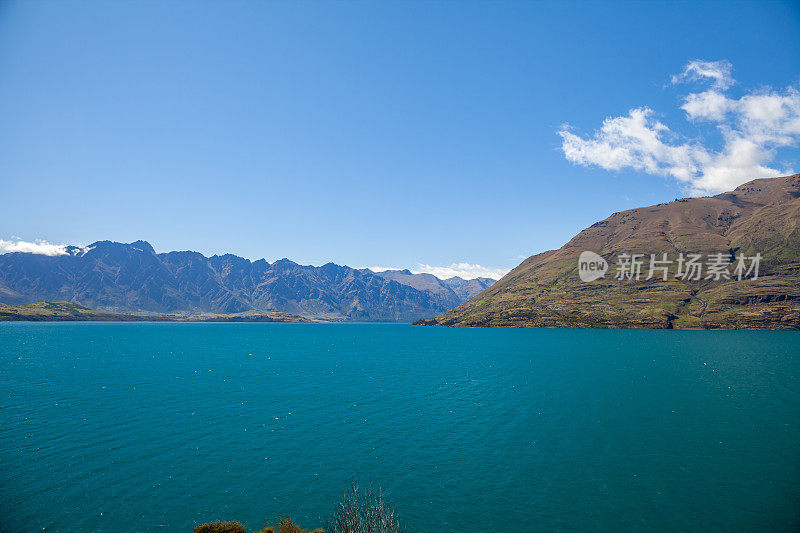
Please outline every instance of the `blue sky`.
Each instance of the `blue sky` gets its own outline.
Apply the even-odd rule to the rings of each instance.
[[[158,251],[185,249],[273,260],[284,257],[303,263],[431,269],[464,262],[495,270],[509,270],[523,257],[562,245],[581,229],[617,211],[713,191],[708,184],[734,183],[753,168],[777,171],[800,169],[792,106],[800,78],[800,3],[494,2],[81,2],[4,2],[0,4],[0,240],[85,244],[98,240],[149,240]],[[766,133],[744,108],[761,96],[784,105]],[[719,132],[732,129],[761,150],[742,162],[736,145]],[[685,67],[696,59],[727,69],[726,83]],[[660,134],[659,146],[630,145],[643,140],[628,127]],[[638,122],[630,110],[648,109]]]

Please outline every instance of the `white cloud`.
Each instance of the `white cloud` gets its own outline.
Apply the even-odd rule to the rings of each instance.
[[[39,239],[33,242],[24,241],[15,236],[10,241],[0,239],[0,254],[4,253],[17,252],[27,253],[50,256],[68,255],[69,253],[78,254],[85,253],[90,248],[75,248],[74,246],[70,252],[68,245],[60,244],[53,244],[43,240]]]
[[[11,240],[13,241],[0,240],[0,253],[19,252],[37,254],[51,256],[63,255],[67,254],[66,245],[58,244],[52,244],[42,240],[37,240],[34,242],[28,242],[20,240]]]
[[[686,112],[688,120],[702,119],[720,122],[724,120],[728,112],[732,110],[731,105],[731,100],[727,98],[724,94],[714,90],[711,90],[700,93],[694,93],[690,94],[684,98],[684,104],[680,107]]]
[[[573,133],[569,125],[564,125],[559,132],[565,157],[574,164],[593,165],[609,170],[633,169],[654,175],[671,176],[683,184],[687,192],[694,195],[712,194],[728,190],[756,178],[792,174],[792,169],[778,169],[770,166],[777,156],[776,149],[796,145],[800,138],[800,92],[792,86],[780,92],[769,89],[749,92],[739,98],[731,98],[723,92],[734,82],[729,78],[730,64],[726,62],[691,62],[677,79],[711,79],[715,88],[686,96],[681,107],[689,121],[710,123],[716,126],[722,140],[720,148],[715,150],[698,141],[686,141],[654,117],[654,112],[648,107],[631,109],[627,116],[608,117],[592,137],[584,138]]]
[[[619,170],[627,167],[653,174],[669,174],[681,180],[688,180],[696,170],[692,163],[692,147],[688,145],[673,146],[663,142],[662,138],[673,136],[668,127],[652,118],[653,111],[646,107],[631,110],[628,116],[607,118],[600,129],[592,139],[584,139],[570,132],[565,124],[559,133],[563,139],[562,148],[567,159],[575,163],[586,165],[593,164],[609,170]]]
[[[724,90],[736,83],[731,74],[732,70],[732,65],[728,60],[716,61],[711,61],[693,60],[688,63],[681,74],[677,75],[673,75],[671,80],[673,84],[682,83],[689,81],[699,81],[712,80],[713,87]]]
[[[496,279],[500,279],[510,271],[507,269],[493,269],[477,264],[471,264],[464,261],[459,263],[453,263],[446,267],[440,266],[435,266],[419,263],[417,270],[411,269],[412,273],[430,273],[442,279],[458,276],[464,279],[472,279],[480,277],[486,277]]]
[[[501,278],[511,270],[507,269],[493,269],[477,264],[472,264],[465,262],[453,263],[448,266],[434,266],[421,263],[417,263],[417,268],[408,268],[413,274],[428,273],[433,275],[441,279],[445,279],[457,276],[466,279],[472,279],[480,277],[492,278],[497,280]],[[373,266],[368,268],[375,272],[379,272],[387,270],[402,270],[402,268]]]

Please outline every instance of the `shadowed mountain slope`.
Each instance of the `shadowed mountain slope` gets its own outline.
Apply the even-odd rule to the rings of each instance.
[[[800,175],[786,177],[754,180],[731,191],[711,197],[687,199],[616,213],[584,230],[561,248],[530,257],[486,291],[462,305],[433,319],[419,321],[425,325],[470,326],[708,328],[800,329]],[[723,254],[726,269],[733,274],[740,255],[750,257],[761,254],[758,279],[707,279],[705,269],[700,280],[678,279],[678,258],[681,254],[701,254],[703,263],[715,254]],[[588,282],[580,281],[577,260],[583,251],[597,252],[609,263],[609,269],[603,278]],[[622,254],[644,254],[641,279],[617,279],[617,264],[626,262]],[[659,260],[664,252],[672,261],[665,282],[661,273],[647,281],[651,253]]]
[[[379,272],[367,271],[382,277],[414,288],[421,291],[425,291],[435,295],[440,305],[450,309],[472,298],[496,282],[496,280],[489,278],[478,278],[466,280],[456,276],[445,279],[441,279],[429,273],[414,274],[407,270],[387,270]]]

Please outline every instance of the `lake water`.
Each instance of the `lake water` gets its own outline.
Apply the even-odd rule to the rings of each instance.
[[[215,519],[237,519],[253,529],[284,513],[307,527],[317,527],[352,481],[382,486],[402,520],[418,532],[651,531],[798,531],[800,527],[800,332],[453,329],[367,324],[0,323],[0,531],[190,531],[194,525]]]

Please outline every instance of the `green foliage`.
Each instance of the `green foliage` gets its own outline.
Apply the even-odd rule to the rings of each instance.
[[[194,533],[246,533],[246,529],[243,524],[237,521],[217,521],[200,525],[194,528]]]
[[[277,533],[308,533],[308,530],[301,528],[293,523],[292,518],[282,518],[279,520]]]
[[[295,524],[291,518],[283,517],[279,519],[277,529],[272,526],[266,526],[261,530],[256,533],[309,533],[309,530],[302,528]],[[325,533],[323,529],[317,528],[312,533]]]

